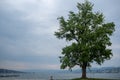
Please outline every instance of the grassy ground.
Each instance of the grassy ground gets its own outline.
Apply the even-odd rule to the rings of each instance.
[[[89,78],[85,79],[77,78],[75,79],[71,79],[74,80],[116,80],[114,79],[106,79],[94,78]]]

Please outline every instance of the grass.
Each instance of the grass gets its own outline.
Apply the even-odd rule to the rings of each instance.
[[[94,78],[88,78],[84,79],[80,78],[76,78],[71,80],[117,80],[115,79],[106,79]]]

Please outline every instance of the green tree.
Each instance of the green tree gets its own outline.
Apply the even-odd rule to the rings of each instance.
[[[62,51],[62,55],[64,56],[60,56],[61,68],[64,69],[67,67],[70,69],[77,65],[81,68],[82,68],[82,78],[86,78],[86,68],[91,66],[91,63],[95,62],[100,65],[106,60],[108,60],[111,58],[112,54],[112,50],[107,47],[110,46],[111,46],[110,37],[115,30],[114,28],[115,26],[113,22],[107,23],[105,22],[103,14],[99,12],[94,12],[92,11],[93,7],[93,4],[88,1],[83,2],[85,3],[78,3],[77,5],[78,11],[79,12],[75,13],[71,11],[69,12],[68,19],[63,18],[65,17],[60,17],[58,18],[60,25],[60,27],[56,33],[55,31],[55,36],[60,39],[66,38],[66,41],[70,41],[72,44],[63,48]]]

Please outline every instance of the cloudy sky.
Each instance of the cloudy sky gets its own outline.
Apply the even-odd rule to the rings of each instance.
[[[69,44],[69,43],[63,40],[58,39],[54,36],[54,32],[59,28],[59,24],[56,18],[62,16],[66,17],[67,16],[69,11],[75,11],[76,13],[77,9],[76,6],[77,2],[82,2],[85,0],[0,0],[0,68],[15,69],[21,70],[28,69],[59,69],[60,63],[58,58],[61,54],[61,50],[64,46]],[[106,22],[110,22],[112,21],[114,22],[116,26],[115,28],[116,30],[111,38],[112,43],[113,43],[111,47],[113,51],[113,56],[111,60],[105,62],[102,66],[103,67],[113,66],[116,67],[120,66],[119,62],[120,60],[120,12],[119,7],[120,9],[120,0],[90,0],[94,5],[94,11],[98,11],[103,12],[105,16]],[[100,67],[94,63],[92,67]]]

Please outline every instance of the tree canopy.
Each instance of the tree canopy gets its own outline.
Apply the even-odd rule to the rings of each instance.
[[[55,32],[55,36],[60,39],[66,39],[66,41],[71,41],[72,44],[67,46],[62,49],[62,55],[64,56],[60,56],[61,68],[64,69],[67,67],[71,68],[70,69],[77,65],[81,67],[82,69],[83,74],[82,75],[83,78],[86,78],[86,67],[92,66],[91,65],[91,63],[95,62],[100,65],[106,60],[110,59],[112,55],[112,50],[107,47],[110,46],[111,46],[110,36],[112,35],[115,30],[115,28],[114,30],[115,24],[112,22],[106,22],[103,14],[99,12],[93,12],[93,4],[88,1],[83,2],[85,3],[78,3],[77,6],[78,11],[79,12],[75,13],[72,11],[69,12],[68,19],[66,19],[62,16],[58,18],[60,26],[58,30],[58,31]]]

